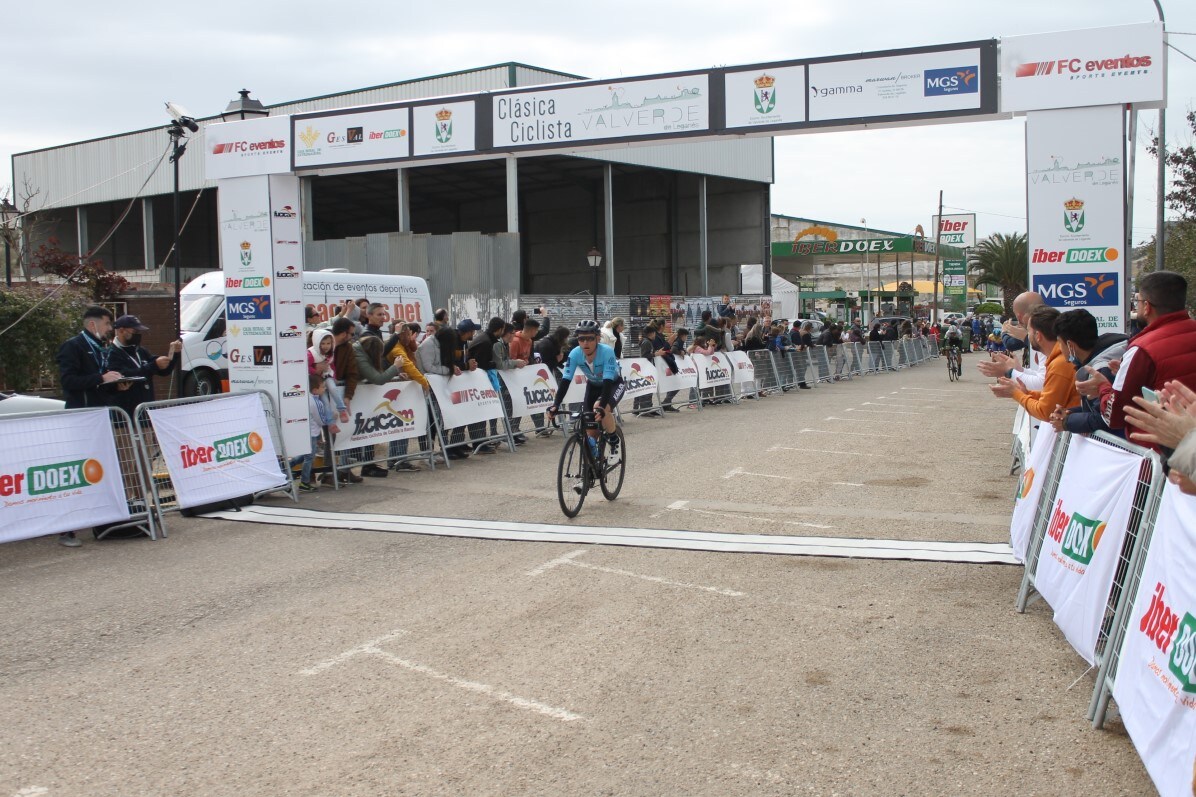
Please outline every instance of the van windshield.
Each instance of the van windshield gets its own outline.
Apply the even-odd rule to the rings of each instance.
[[[183,332],[197,332],[203,330],[215,310],[223,307],[225,298],[222,294],[204,294],[191,297],[182,296],[180,327]]]

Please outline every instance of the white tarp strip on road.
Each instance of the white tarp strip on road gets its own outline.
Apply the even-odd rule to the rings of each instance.
[[[1017,564],[1008,543],[920,541],[740,534],[660,529],[645,529],[508,522],[360,513],[335,513],[294,508],[255,505],[233,512],[212,512],[203,517],[234,521],[331,529],[346,529],[517,541],[560,542],[742,553],[753,553],[990,564]]]

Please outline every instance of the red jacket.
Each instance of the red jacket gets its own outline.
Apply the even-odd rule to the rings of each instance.
[[[1102,390],[1102,412],[1110,429],[1124,429],[1127,435],[1136,430],[1125,421],[1124,409],[1134,396],[1140,396],[1143,386],[1158,391],[1168,381],[1178,381],[1196,390],[1196,320],[1191,319],[1186,311],[1177,311],[1158,318],[1131,341],[1131,345],[1125,354],[1113,387]]]

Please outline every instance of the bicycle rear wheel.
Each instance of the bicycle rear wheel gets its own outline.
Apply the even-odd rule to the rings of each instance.
[[[599,460],[601,469],[600,488],[606,500],[614,500],[619,494],[624,479],[627,453],[624,435],[621,427],[616,430],[618,441],[618,461],[614,463],[607,462],[607,444],[604,437],[600,443]]]
[[[558,467],[558,482],[557,487],[559,504],[566,517],[573,518],[579,513],[589,489],[591,481],[589,466],[586,455],[582,448],[581,440],[575,435],[570,435],[565,440]]]

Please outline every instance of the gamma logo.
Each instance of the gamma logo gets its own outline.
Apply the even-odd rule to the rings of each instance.
[[[1170,606],[1165,597],[1166,589],[1163,583],[1157,582],[1149,607],[1139,622],[1139,629],[1164,655],[1168,655],[1168,668],[1178,681],[1183,692],[1196,694],[1196,618],[1189,612],[1185,612],[1181,620],[1178,613]]]
[[[977,78],[978,66],[970,66],[924,70],[924,97],[977,93],[979,84]]]
[[[767,114],[772,112],[775,107],[775,78],[765,73],[755,79],[754,83],[755,87],[754,94],[754,105],[757,111],[762,114]]]
[[[1063,501],[1061,498],[1057,503],[1046,534],[1061,546],[1061,550],[1064,555],[1081,564],[1089,565],[1107,526],[1106,522],[1089,519],[1077,513],[1067,514],[1063,508]]]

